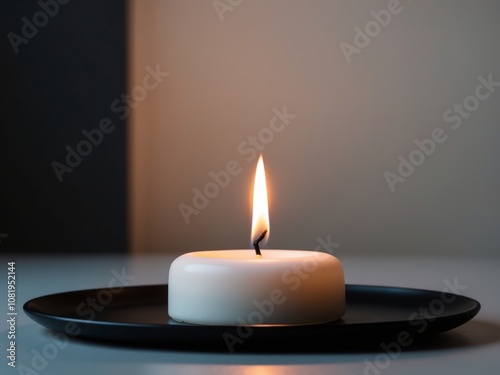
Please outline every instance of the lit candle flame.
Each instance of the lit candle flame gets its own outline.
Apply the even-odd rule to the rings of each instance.
[[[252,243],[267,229],[267,233],[261,244],[266,244],[269,235],[270,227],[269,223],[268,204],[268,200],[266,180],[263,158],[261,154],[257,164],[254,183],[253,198],[253,212],[252,219],[251,242]]]

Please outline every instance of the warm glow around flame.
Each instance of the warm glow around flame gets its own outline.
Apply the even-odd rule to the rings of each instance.
[[[252,243],[261,235],[264,230],[267,230],[267,234],[262,242],[263,245],[268,239],[270,230],[268,208],[268,201],[266,179],[263,159],[261,154],[257,164],[254,183],[253,198],[253,213],[252,220],[251,243]]]

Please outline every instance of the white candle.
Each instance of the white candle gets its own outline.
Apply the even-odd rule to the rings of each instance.
[[[278,324],[292,325],[322,323],[339,319],[345,312],[345,289],[343,269],[339,259],[329,254],[320,252],[300,250],[274,250],[264,249],[260,258],[251,250],[223,250],[191,252],[183,255],[174,260],[170,268],[169,279],[168,307],[170,317],[178,321],[211,325],[245,325]]]
[[[258,161],[254,186],[252,228],[251,238],[254,243],[255,250],[224,250],[202,251],[187,253],[175,259],[170,268],[168,286],[168,313],[174,320],[192,323],[214,325],[247,325],[276,324],[291,325],[323,323],[339,319],[345,313],[345,288],[343,268],[339,260],[330,254],[304,250],[264,250],[260,256],[259,242],[269,236],[269,223],[267,189],[262,155]]]

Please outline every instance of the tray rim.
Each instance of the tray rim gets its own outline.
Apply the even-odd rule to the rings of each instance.
[[[204,332],[204,336],[197,340],[206,344],[220,341],[220,332],[234,332],[242,326],[208,325],[202,325],[170,321],[163,324],[138,322],[127,322],[92,320],[51,314],[32,308],[34,303],[42,299],[59,297],[69,294],[97,292],[105,288],[89,288],[48,294],[30,299],[23,304],[23,309],[30,319],[44,327],[57,331],[62,331],[61,327],[71,322],[75,323],[86,332],[75,335],[80,338],[102,341],[116,341],[103,336],[98,328],[106,327],[113,332],[123,335],[122,330],[126,330],[140,336],[145,331],[144,337],[138,338],[131,338],[127,341],[134,343],[174,343],[179,344],[194,343],[194,337]],[[378,337],[385,332],[400,332],[408,327],[410,319],[399,320],[356,322],[350,323],[334,322],[288,326],[251,326],[253,330],[251,341],[262,342],[269,339],[273,341],[287,340],[291,337],[314,338],[318,335],[335,334],[345,336],[350,333],[355,336],[362,333],[367,335],[367,343],[370,336]],[[467,303],[471,305],[467,308],[463,308],[458,312],[435,316],[430,322],[429,326],[438,327],[424,332],[421,336],[422,340],[438,333],[446,332],[466,323],[475,317],[481,309],[481,304],[473,298],[464,295],[428,289],[362,284],[346,284],[346,293],[366,293],[366,290],[373,293],[412,293],[439,296],[443,293],[457,297],[451,304],[460,303],[459,307]],[[168,284],[160,284],[132,285],[123,289],[166,288],[168,294]],[[123,338],[117,338],[117,343],[124,342]],[[160,335],[154,330],[164,332],[164,337]],[[289,344],[295,346],[302,346],[299,344]]]

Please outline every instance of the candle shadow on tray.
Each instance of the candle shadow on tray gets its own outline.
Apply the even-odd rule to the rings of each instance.
[[[254,340],[250,338],[243,343],[234,346],[233,354],[287,354],[292,353],[303,354],[312,353],[321,354],[375,353],[387,351],[420,352],[426,356],[431,352],[438,352],[444,350],[472,348],[500,342],[500,325],[482,320],[473,320],[452,330],[434,335],[419,336],[414,334],[411,338],[411,345],[402,345],[398,343],[398,333],[387,337],[382,340],[371,339],[367,340],[362,337],[356,337],[349,341],[336,342],[335,337],[318,337],[317,339],[297,337],[293,339],[283,340]],[[84,344],[107,347],[117,347],[134,348],[140,350],[161,350],[227,354],[231,353],[225,342],[206,341],[172,342],[148,342],[104,340],[98,340],[78,337],[70,339]]]

